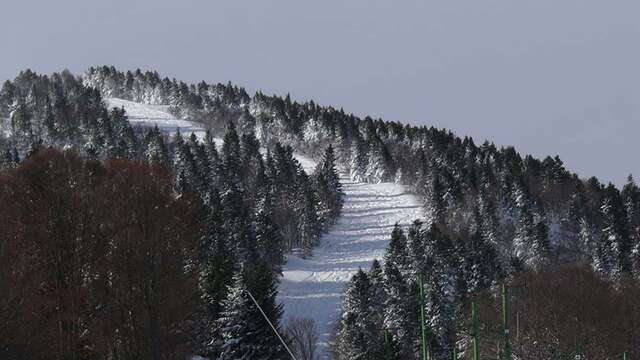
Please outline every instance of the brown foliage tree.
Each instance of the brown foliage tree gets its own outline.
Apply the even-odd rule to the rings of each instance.
[[[517,297],[511,296],[509,317],[510,337],[514,355],[519,359],[574,359],[579,352],[587,359],[609,359],[620,358],[625,350],[633,359],[640,354],[640,304],[637,300],[640,295],[640,284],[629,279],[615,284],[602,280],[589,268],[574,266],[566,266],[547,270],[543,272],[524,274],[513,280],[513,284],[524,285]],[[496,358],[503,346],[501,318],[501,299],[498,292],[490,292],[478,296],[481,331],[481,345],[483,357]]]
[[[181,358],[188,349],[188,323],[195,311],[197,298],[196,274],[197,266],[193,252],[200,228],[197,218],[198,203],[187,196],[178,198],[173,194],[171,176],[166,170],[137,162],[118,160],[102,163],[85,160],[72,153],[63,153],[49,149],[36,154],[16,169],[5,172],[0,177],[0,293],[0,358],[95,359],[158,359]]]

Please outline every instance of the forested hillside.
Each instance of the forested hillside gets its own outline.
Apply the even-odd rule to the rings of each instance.
[[[638,245],[638,235],[640,192],[631,177],[621,191],[611,184],[601,184],[596,178],[582,179],[566,170],[559,157],[548,157],[541,160],[519,154],[512,147],[498,148],[489,141],[477,146],[471,138],[460,138],[445,130],[405,125],[368,118],[360,119],[341,110],[316,105],[313,101],[301,104],[291,101],[289,97],[266,96],[259,92],[251,99],[243,89],[230,85],[186,84],[160,78],[157,73],[119,72],[111,67],[89,69],[85,83],[98,89],[103,93],[143,102],[171,104],[176,114],[219,127],[228,119],[237,122],[239,128],[253,130],[261,143],[268,144],[275,139],[315,154],[328,143],[334,143],[341,167],[349,172],[352,178],[375,182],[392,180],[409,186],[424,198],[430,224],[434,223],[459,236],[468,237],[481,227],[482,239],[494,248],[504,275],[523,269],[539,268],[547,263],[589,263],[603,276],[615,278],[638,269],[638,259],[633,256],[633,247]]]
[[[252,132],[237,133],[235,124],[226,122],[219,147],[209,131],[202,139],[177,132],[170,140],[157,129],[133,129],[123,109],[107,110],[99,92],[67,72],[42,77],[27,70],[3,86],[1,105],[4,130],[1,197],[3,212],[2,227],[5,234],[0,243],[0,281],[2,318],[0,322],[0,357],[9,359],[38,358],[104,358],[133,359],[182,358],[186,353],[236,360],[242,352],[253,358],[280,358],[285,350],[247,294],[251,292],[273,323],[279,324],[282,308],[275,302],[277,280],[286,252],[297,251],[308,257],[322,232],[328,228],[340,213],[341,195],[332,147],[327,147],[316,171],[308,175],[294,158],[292,147],[274,141],[266,154],[261,153],[261,144]],[[166,219],[153,214],[164,210]],[[109,321],[106,329],[97,323]],[[41,336],[30,336],[36,328]],[[164,200],[156,205],[154,196]]]
[[[65,72],[47,77],[24,71],[14,81],[5,83],[0,94],[0,117],[4,118],[3,167],[10,169],[45,145],[76,151],[89,159],[125,158],[167,166],[174,176],[173,191],[177,194],[195,194],[204,207],[201,240],[199,290],[207,307],[209,324],[248,322],[240,310],[251,306],[241,288],[254,286],[260,263],[272,270],[268,283],[274,283],[284,252],[299,248],[307,256],[323,230],[329,228],[341,211],[341,195],[336,168],[356,180],[370,182],[394,181],[407,187],[424,201],[426,222],[394,230],[383,264],[357,274],[345,293],[343,319],[337,331],[336,358],[384,359],[382,328],[390,329],[396,359],[413,358],[419,356],[420,309],[426,311],[430,350],[435,359],[449,359],[456,343],[463,349],[468,337],[457,335],[468,314],[468,301],[485,292],[495,292],[497,284],[578,264],[616,291],[640,279],[640,190],[631,177],[622,190],[593,178],[583,179],[567,170],[558,156],[537,159],[508,147],[499,147],[487,141],[477,145],[470,137],[461,138],[446,130],[359,117],[312,102],[298,103],[287,97],[247,94],[244,89],[228,84],[188,84],[161,77],[155,72],[122,72],[107,66],[89,69],[83,79]],[[169,142],[158,132],[131,128],[123,110],[107,110],[101,99],[111,96],[143,103],[168,105],[174,116],[202,123],[212,131],[204,140],[178,135]],[[241,333],[224,331],[238,327],[209,325],[207,336],[221,341],[198,341],[198,350],[232,359],[248,353]],[[314,175],[308,176],[292,156],[293,149],[324,160]],[[261,290],[276,319],[279,311],[271,288]],[[416,302],[419,277],[427,294],[424,306]],[[212,136],[225,133],[221,150],[217,150]],[[625,342],[630,351],[638,351],[638,343]],[[520,358],[537,358],[530,352],[519,354]],[[632,306],[628,316],[639,312]],[[529,342],[548,340],[532,337]]]

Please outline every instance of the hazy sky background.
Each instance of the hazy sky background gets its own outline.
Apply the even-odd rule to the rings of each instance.
[[[0,3],[0,80],[12,78],[24,67],[47,73],[67,68],[79,74],[91,65],[112,64],[121,69],[154,69],[165,75],[187,81],[225,82],[229,80],[248,89],[283,95],[290,91],[293,98],[332,105],[360,115],[449,128],[461,135],[472,135],[478,144],[487,138],[499,145],[515,145],[520,151],[540,156],[559,154],[568,168],[583,177],[595,175],[602,180],[622,184],[629,173],[640,174],[640,3],[636,0],[620,1],[582,0],[499,0],[439,1],[417,0],[346,0],[342,1],[266,0],[192,1],[138,0],[95,1],[81,0],[19,0]]]

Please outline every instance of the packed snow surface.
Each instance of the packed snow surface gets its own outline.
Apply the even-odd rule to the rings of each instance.
[[[124,108],[127,114],[130,123],[135,127],[152,127],[157,126],[161,132],[171,136],[179,129],[182,134],[188,136],[193,132],[201,139],[204,137],[205,129],[202,125],[191,121],[177,119],[174,115],[170,114],[168,110],[169,106],[165,105],[149,105],[116,98],[105,98],[106,105],[112,108]]]
[[[407,193],[403,186],[391,183],[370,184],[352,181],[343,176],[341,180],[345,194],[344,205],[341,216],[329,232],[323,235],[311,258],[303,259],[295,255],[290,255],[283,271],[283,277],[279,290],[279,300],[283,303],[285,321],[290,317],[310,318],[315,320],[318,330],[321,358],[329,358],[329,346],[330,337],[340,313],[341,299],[346,283],[358,269],[368,269],[374,259],[382,260],[395,223],[406,226],[418,219],[423,219],[424,211],[416,197]]]
[[[408,193],[403,186],[391,183],[371,184],[353,181],[343,176],[341,181],[345,195],[342,214],[330,231],[321,237],[319,246],[314,249],[312,258],[304,259],[292,253],[283,268],[283,276],[280,283],[278,300],[284,305],[284,322],[293,317],[314,319],[318,330],[321,358],[330,358],[329,351],[330,336],[336,324],[340,311],[341,299],[346,283],[359,268],[368,269],[374,259],[382,260],[392,229],[396,223],[405,226],[410,225],[414,220],[423,218],[424,210],[416,197]],[[185,137],[193,132],[200,138],[204,137],[205,128],[197,123],[176,118],[168,112],[168,106],[160,105],[147,105],[115,98],[107,98],[106,103],[111,107],[124,107],[133,126],[149,127],[158,126],[159,130],[172,135],[178,128]],[[296,153],[296,157],[306,171],[311,174],[316,162],[302,155]]]

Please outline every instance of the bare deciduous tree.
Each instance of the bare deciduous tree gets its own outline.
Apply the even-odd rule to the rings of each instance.
[[[318,340],[317,329],[314,320],[307,318],[290,317],[287,322],[286,329],[287,334],[291,343],[292,350],[298,359],[303,360],[315,360],[316,356],[317,340]]]

